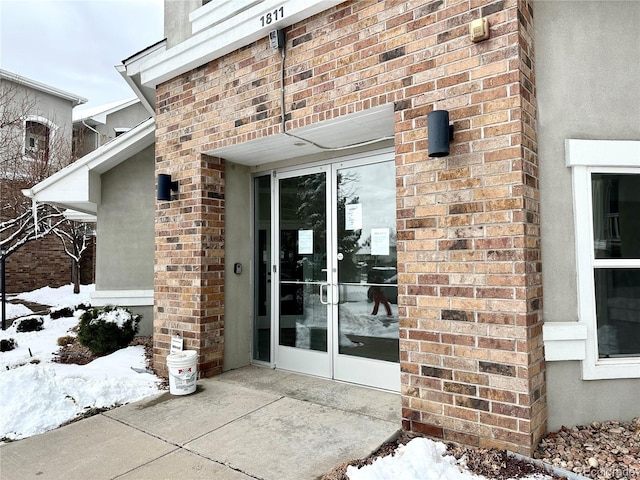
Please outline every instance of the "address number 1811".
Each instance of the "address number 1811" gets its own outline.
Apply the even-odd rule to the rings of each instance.
[[[280,6],[271,12],[265,14],[260,17],[261,27],[267,26],[283,18],[284,16],[284,7]]]

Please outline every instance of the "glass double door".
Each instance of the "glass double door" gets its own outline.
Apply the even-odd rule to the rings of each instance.
[[[275,172],[273,179],[272,275],[274,287],[271,300],[275,347],[273,360],[279,368],[397,391],[400,386],[397,295],[395,171],[394,161],[388,157],[365,159],[285,172]]]

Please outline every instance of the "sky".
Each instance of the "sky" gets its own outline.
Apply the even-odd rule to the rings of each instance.
[[[80,110],[134,97],[134,93],[114,67],[130,56],[163,39],[163,0],[0,0],[0,68],[88,99],[87,103],[75,108]]]

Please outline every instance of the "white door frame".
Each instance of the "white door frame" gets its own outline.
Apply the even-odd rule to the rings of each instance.
[[[272,174],[272,222],[271,235],[272,255],[271,275],[272,287],[271,291],[272,345],[272,363],[277,368],[395,391],[400,391],[400,368],[399,363],[339,354],[338,310],[339,296],[337,265],[337,227],[338,209],[336,181],[338,171],[343,168],[361,166],[394,160],[394,149],[386,149],[381,151],[355,155],[343,158],[338,161],[327,161],[309,166],[305,165],[274,170]],[[327,285],[325,299],[327,303],[327,352],[302,349],[280,345],[280,218],[280,180],[324,172],[326,181],[327,243],[326,247],[327,259]]]

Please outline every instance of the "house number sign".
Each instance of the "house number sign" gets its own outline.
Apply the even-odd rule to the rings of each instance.
[[[267,26],[283,18],[284,18],[284,8],[285,7],[281,6],[261,16],[260,19],[261,27]]]

